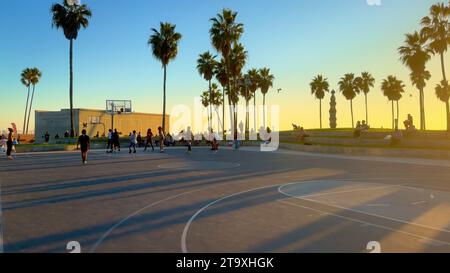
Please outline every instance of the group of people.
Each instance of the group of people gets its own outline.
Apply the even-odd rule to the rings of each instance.
[[[353,134],[354,138],[359,138],[363,132],[368,132],[370,128],[370,127],[364,119],[361,123],[361,121],[357,121],[356,127]]]

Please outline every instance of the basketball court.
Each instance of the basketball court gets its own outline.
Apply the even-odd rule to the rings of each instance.
[[[450,161],[430,160],[354,157],[311,154],[282,150],[270,153],[261,152],[256,148],[244,148],[238,151],[223,149],[216,153],[200,147],[194,149],[192,154],[187,154],[185,146],[168,149],[165,154],[139,151],[131,156],[127,151],[115,154],[106,154],[104,150],[91,151],[87,166],[83,166],[78,152],[35,153],[17,155],[14,162],[1,161],[1,227],[3,231],[3,252],[67,252],[67,243],[74,241],[79,242],[82,252],[283,252],[350,252],[369,253],[368,246],[377,245],[380,252],[450,252]]]

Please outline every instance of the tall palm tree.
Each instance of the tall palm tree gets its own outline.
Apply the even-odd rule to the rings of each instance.
[[[226,85],[227,89],[226,93],[232,94],[230,81],[232,80],[231,71],[231,54],[233,45],[238,42],[244,31],[243,24],[237,22],[236,20],[238,13],[232,11],[228,9],[223,9],[221,13],[217,14],[216,18],[211,18],[212,26],[210,30],[210,35],[213,47],[219,52],[220,52],[224,61],[226,74],[227,74],[227,83]]]
[[[210,101],[211,103],[210,95],[210,91],[204,91],[201,96],[201,102],[203,106],[207,109],[207,112],[211,112],[210,111]],[[211,127],[211,118],[210,113],[207,114],[208,122],[208,126],[210,130]]]
[[[32,90],[32,94],[29,107],[27,122],[26,129],[26,133],[24,134],[28,134],[29,124],[31,113],[34,97],[35,92],[35,88],[36,86],[39,82],[42,75],[41,71],[37,68],[32,68],[30,72],[31,74],[31,85],[33,86]]]
[[[239,84],[238,82],[239,88],[239,94],[244,98],[246,106],[245,127],[245,131],[246,135],[248,134],[249,130],[249,103],[252,98],[255,94],[251,92],[251,88],[252,82],[249,73],[246,73],[243,77],[239,79]]]
[[[31,69],[29,68],[27,68],[23,70],[21,74],[21,82],[27,89],[28,90],[24,117],[23,128],[22,133],[25,134],[26,132],[26,125],[28,106],[30,94],[31,84],[32,73],[31,75]]]
[[[148,45],[152,46],[152,53],[155,59],[159,60],[162,64],[164,73],[163,84],[163,112],[162,127],[164,133],[166,129],[165,125],[166,123],[166,91],[167,69],[168,64],[177,57],[178,51],[178,45],[182,37],[180,33],[176,32],[176,25],[169,23],[165,23],[161,22],[159,31],[154,28],[151,29],[153,33],[150,37],[148,41]]]
[[[447,117],[449,117],[450,115],[450,106],[449,102],[450,98],[450,86],[448,82],[449,81],[446,81],[442,80],[440,84],[437,85],[435,89],[436,93],[436,95],[440,100],[446,104],[446,111]],[[450,123],[449,119],[447,119],[447,130],[450,131]]]
[[[216,83],[212,83],[211,90],[211,98],[210,100],[215,109],[217,116],[217,120],[218,124],[217,125],[218,131],[220,130],[220,126],[221,118],[218,109],[223,103],[223,98],[222,94],[219,89],[218,85]]]
[[[425,110],[424,101],[424,88],[426,87],[426,83],[431,77],[430,72],[426,70],[426,63],[431,59],[431,55],[432,51],[426,45],[427,39],[428,38],[418,32],[413,33],[404,35],[406,36],[405,41],[403,46],[399,47],[398,51],[401,56],[400,60],[405,65],[411,70],[410,78],[414,86],[419,90],[420,98],[420,126],[421,130],[426,130]]]
[[[311,93],[318,99],[319,99],[320,109],[320,129],[322,129],[322,99],[324,99],[326,91],[327,92],[329,92],[329,85],[328,80],[321,75],[319,75],[314,78],[313,79],[310,84],[311,89]]]
[[[428,47],[432,50],[433,54],[440,56],[442,75],[443,73],[443,80],[446,81],[447,80],[444,60],[444,55],[448,48],[450,37],[450,25],[449,21],[450,9],[449,7],[442,3],[438,3],[431,6],[429,16],[422,18],[421,23],[423,27],[421,31],[422,35],[428,40]]]
[[[216,56],[212,55],[209,51],[199,55],[197,62],[197,69],[199,73],[209,84],[209,98],[212,99],[211,88],[212,80],[217,63],[215,59]],[[211,101],[209,102],[210,110],[210,121],[212,122],[212,103]],[[212,128],[212,124],[208,125]]]
[[[359,78],[358,79],[358,89],[362,92],[364,93],[365,99],[366,120],[367,124],[369,124],[368,105],[368,94],[370,91],[372,87],[373,89],[375,82],[375,80],[372,75],[368,72],[363,72]]]
[[[224,134],[225,132],[225,90],[228,83],[228,74],[226,68],[225,60],[223,59],[218,63],[214,72],[216,78],[219,83],[221,84],[222,88],[222,103],[221,101],[222,107],[222,129]]]
[[[258,84],[262,94],[263,94],[263,128],[266,128],[266,114],[265,110],[266,100],[266,96],[270,88],[272,88],[275,80],[275,76],[271,73],[269,68],[263,68],[259,70],[259,76],[258,78],[259,84]],[[257,129],[256,127],[255,130]]]
[[[382,81],[381,89],[383,92],[384,96],[385,96],[391,101],[392,105],[392,125],[393,129],[398,128],[399,114],[399,101],[402,97],[402,93],[406,92],[405,91],[404,88],[406,87],[405,86],[401,80],[398,80],[395,76],[389,75],[388,78]],[[394,102],[395,100],[397,103],[397,123],[395,123]]]
[[[257,69],[251,69],[248,71],[248,75],[251,83],[249,89],[252,94],[253,94],[254,104],[254,123],[253,123],[255,132],[257,129],[257,124],[256,119],[257,121],[256,112],[256,92],[260,86],[259,87],[260,77],[259,70]]]
[[[360,91],[358,87],[358,80],[353,73],[349,73],[344,75],[339,82],[339,88],[342,93],[346,99],[350,101],[351,116],[352,128],[355,126],[353,112],[353,100]]]
[[[231,82],[232,82],[230,90],[229,95],[233,104],[234,114],[234,127],[237,131],[237,113],[236,109],[239,98],[239,90],[238,81],[241,77],[242,71],[246,63],[248,56],[248,54],[243,45],[239,43],[235,43],[231,51],[230,58],[230,67],[229,74],[231,77]]]
[[[73,46],[74,40],[76,40],[79,32],[82,28],[86,29],[89,25],[89,19],[92,15],[91,10],[84,4],[80,5],[76,4],[71,4],[66,0],[64,0],[64,4],[52,4],[51,11],[53,16],[52,20],[53,26],[58,29],[62,29],[66,38],[70,41],[69,50],[69,58],[70,82],[69,86],[70,108],[71,137],[74,137],[75,131],[74,125],[73,104]]]

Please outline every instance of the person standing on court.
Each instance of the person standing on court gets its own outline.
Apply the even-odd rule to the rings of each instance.
[[[83,129],[81,134],[78,139],[77,145],[77,149],[80,147],[82,158],[82,160],[83,164],[87,164],[87,155],[90,148],[90,139],[88,135],[86,135],[86,131],[87,130]]]
[[[153,140],[153,134],[151,129],[148,129],[146,138],[146,142],[144,152],[147,150],[149,143],[151,146],[153,151],[154,151]]]
[[[112,153],[116,148],[120,153],[120,139],[119,134],[117,130],[118,129],[114,129],[114,132],[112,136],[112,140],[113,144],[111,148]]]
[[[112,138],[113,134],[112,129],[109,129],[108,136],[107,149],[108,151],[106,152],[111,152],[112,154],[113,148],[113,143]]]
[[[13,130],[12,128],[8,128],[9,133],[8,134],[6,145],[7,147],[6,151],[7,159],[9,160],[13,160],[13,158],[11,154],[12,153],[13,143]]]
[[[165,152],[164,151],[164,145],[165,137],[162,127],[158,127],[159,140],[160,152],[161,153]]]
[[[130,136],[129,152],[130,154],[132,153],[132,149],[130,148],[133,148],[133,153],[136,153],[136,148],[137,140],[136,131],[133,131]]]

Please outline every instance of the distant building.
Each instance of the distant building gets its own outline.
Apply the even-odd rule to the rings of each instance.
[[[43,137],[47,131],[52,139],[58,134],[59,138],[64,138],[64,133],[70,130],[70,109],[63,109],[59,111],[35,111],[35,133],[36,143],[41,143],[45,141]],[[107,135],[108,131],[111,127],[112,123],[112,116],[104,110],[80,109],[73,109],[74,115],[74,119],[75,135],[80,135],[82,130],[86,129],[89,136],[93,137],[97,135],[102,136]],[[125,114],[114,114],[114,126],[123,136],[127,136],[134,130],[141,133],[143,137],[146,135],[147,129],[151,128],[154,134],[156,135],[158,127],[162,125],[162,114],[132,113]],[[166,129],[170,127],[169,115],[166,115]]]

